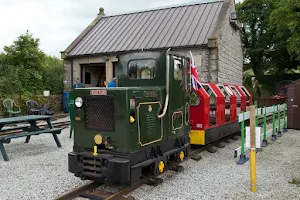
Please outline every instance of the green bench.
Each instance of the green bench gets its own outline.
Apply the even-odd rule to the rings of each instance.
[[[55,141],[58,147],[62,147],[58,137],[57,138],[57,134],[60,134],[63,128],[54,128],[51,123],[51,116],[39,115],[28,115],[30,116],[25,116],[0,119],[0,149],[2,154],[5,161],[9,160],[8,156],[4,147],[4,144],[8,144],[10,143],[12,139],[23,137],[26,137],[25,143],[29,142],[32,135],[48,134],[52,134]],[[48,127],[49,128],[42,129],[38,127],[36,122],[39,120],[43,120],[47,121]],[[28,125],[24,125],[16,127],[11,127],[4,129],[3,128],[5,125],[19,123],[23,123],[26,122],[30,124]],[[20,130],[20,129],[24,132],[18,133],[7,133],[6,131],[16,130]]]
[[[17,130],[25,130],[25,129],[30,127],[30,125],[23,125],[19,126],[15,126],[9,127],[4,127],[0,132],[0,136],[2,132],[12,131]]]

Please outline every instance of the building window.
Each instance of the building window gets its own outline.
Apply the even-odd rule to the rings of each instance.
[[[182,75],[183,69],[183,67],[181,61],[174,59],[174,79],[177,80],[182,80],[183,78],[183,73]]]
[[[85,72],[85,84],[91,84],[91,73],[89,72]]]
[[[117,77],[118,75],[118,66],[117,62],[113,62],[113,77]]]
[[[153,79],[156,75],[156,65],[155,60],[150,59],[147,59],[143,60],[131,60],[128,65],[128,75],[130,79]]]

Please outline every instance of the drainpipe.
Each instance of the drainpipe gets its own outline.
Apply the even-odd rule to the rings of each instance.
[[[71,61],[71,89],[73,87],[74,79],[74,73],[73,62],[73,58]]]

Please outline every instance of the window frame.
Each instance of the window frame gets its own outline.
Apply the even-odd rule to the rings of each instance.
[[[157,61],[155,59],[151,58],[141,58],[139,59],[130,59],[127,64],[127,78],[130,80],[152,80],[156,79],[157,75]],[[147,79],[136,78],[132,78],[129,76],[130,72],[129,74],[130,70],[129,71],[130,67],[130,65],[129,67],[130,62],[135,61],[142,61],[144,60],[153,60],[155,65],[154,64],[153,73],[153,78]]]
[[[183,81],[184,79],[184,70],[185,68],[184,63],[182,58],[181,60],[179,59],[177,58],[179,57],[173,56],[173,79],[176,81]],[[178,61],[181,65],[181,76],[180,78],[182,79],[176,79],[175,76],[175,61]]]

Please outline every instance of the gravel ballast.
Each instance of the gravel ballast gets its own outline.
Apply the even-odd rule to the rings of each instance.
[[[128,195],[138,199],[152,200],[157,199],[250,199],[300,199],[300,187],[294,184],[288,183],[294,178],[300,181],[300,131],[290,130],[287,133],[283,133],[283,136],[274,142],[268,140],[271,144],[267,147],[257,154],[257,192],[253,194],[250,190],[250,174],[249,161],[243,165],[236,165],[237,158],[233,158],[233,152],[240,144],[240,140],[232,141],[214,154],[206,152],[201,153],[202,157],[201,161],[187,160],[181,164],[184,168],[184,171],[178,173],[169,171],[161,175],[164,181],[162,184],[156,187],[144,185]],[[61,142],[63,147],[58,149],[52,135],[46,135],[32,136],[31,140],[28,144],[24,144],[25,138],[21,138],[12,140],[11,144],[5,145],[10,161],[6,162],[0,157],[0,200],[13,199],[54,199],[74,188],[85,184],[90,181],[83,181],[68,172],[68,152],[72,151],[73,139],[69,139],[69,130],[67,127],[59,136]]]

